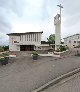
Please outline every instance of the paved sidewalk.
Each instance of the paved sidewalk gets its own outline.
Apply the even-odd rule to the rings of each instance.
[[[74,75],[69,78],[63,80],[57,84],[48,88],[49,89],[46,89],[43,91],[40,92],[80,92],[80,71],[78,74]]]
[[[37,88],[48,82],[57,77],[61,75],[62,74],[66,73],[73,70],[74,69],[80,67],[80,57],[70,56],[71,57],[61,59],[60,57],[57,61],[56,58],[54,61],[54,57],[41,57],[37,60],[39,61],[33,61],[31,57],[19,57],[15,59],[13,59],[11,60],[15,62],[13,63],[11,63],[7,65],[2,67],[1,65],[0,70],[0,92],[30,92],[36,88]]]

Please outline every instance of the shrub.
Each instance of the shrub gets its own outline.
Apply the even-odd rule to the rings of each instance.
[[[5,53],[1,54],[0,53],[0,57],[5,57],[10,55],[6,53]]]
[[[38,56],[38,54],[35,50],[33,53],[32,51],[32,56]]]
[[[60,46],[60,51],[63,52],[61,51],[66,51],[66,47],[64,46]]]
[[[4,50],[1,46],[0,48],[0,52],[3,52]]]
[[[4,56],[3,58],[0,58],[0,60],[5,60]]]
[[[4,46],[2,47],[5,51],[9,50],[9,46]]]
[[[61,47],[56,50],[58,52],[66,51],[68,48],[64,46],[60,46]]]
[[[55,51],[60,52],[61,52],[61,50],[59,48]]]

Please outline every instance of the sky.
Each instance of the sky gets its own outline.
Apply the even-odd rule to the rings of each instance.
[[[57,13],[59,13],[59,7],[56,6],[61,3],[62,4],[64,8],[62,10],[62,18],[61,33],[61,37],[63,38],[67,36],[74,35],[72,34],[80,33],[80,0],[77,0],[77,3],[76,0],[0,0],[0,45],[4,45],[9,43],[8,42],[9,37],[5,34],[9,33],[20,32],[18,33],[22,32],[43,31],[42,40],[46,40],[47,38],[50,34],[54,34],[55,32],[54,22],[54,18]]]

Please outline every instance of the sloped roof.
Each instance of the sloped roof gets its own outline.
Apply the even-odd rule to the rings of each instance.
[[[39,31],[41,32],[31,32],[19,33],[10,33],[6,35],[12,35],[16,36],[28,34],[40,33],[43,33],[43,31]]]
[[[80,34],[76,34],[63,38],[64,39],[71,37],[78,35],[80,35]]]

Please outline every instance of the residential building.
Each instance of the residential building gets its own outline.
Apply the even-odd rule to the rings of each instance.
[[[80,45],[80,34],[75,34],[71,36],[69,36],[64,38],[64,45],[65,43],[68,47],[73,48]]]

